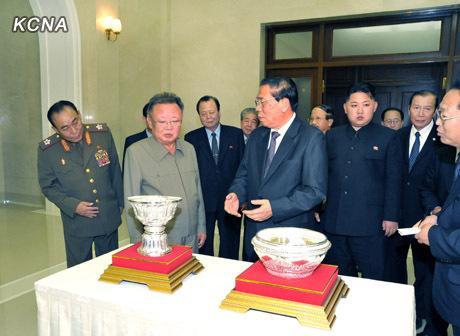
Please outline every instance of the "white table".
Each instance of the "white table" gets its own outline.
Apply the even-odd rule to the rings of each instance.
[[[206,268],[196,275],[191,275],[184,280],[183,286],[173,294],[165,294],[149,290],[146,286],[133,283],[114,284],[98,281],[99,277],[111,262],[111,253],[60,272],[38,281],[35,286],[38,309],[38,326],[40,335],[108,335],[112,336],[121,335],[230,335],[234,336],[263,335],[293,336],[298,335],[387,335],[414,335],[415,308],[414,291],[412,286],[389,283],[350,277],[342,277],[350,289],[348,296],[339,302],[336,312],[336,320],[331,332],[299,325],[297,319],[253,310],[243,314],[220,309],[219,304],[233,288],[235,277],[250,265],[250,263],[206,256],[195,255]]]

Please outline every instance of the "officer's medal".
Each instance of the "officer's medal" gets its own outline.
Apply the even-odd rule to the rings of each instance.
[[[100,149],[97,150],[95,154],[95,157],[99,167],[102,167],[107,165],[111,163],[110,162],[109,156],[106,150],[101,148],[98,146]]]

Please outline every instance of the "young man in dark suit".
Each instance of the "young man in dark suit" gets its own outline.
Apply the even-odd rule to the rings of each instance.
[[[205,243],[199,250],[201,254],[214,255],[213,242],[216,220],[219,230],[220,244],[218,257],[238,259],[241,223],[241,219],[225,213],[224,208],[225,196],[238,168],[244,152],[244,143],[242,131],[235,127],[220,124],[220,104],[217,98],[210,96],[203,96],[197,101],[196,109],[203,127],[190,132],[185,135],[185,139],[195,147],[199,169],[206,214],[206,232],[207,238]]]
[[[326,257],[328,263],[339,265],[340,275],[358,276],[358,269],[363,277],[379,280],[383,279],[387,238],[395,233],[398,227],[400,208],[401,169],[402,161],[400,144],[395,131],[372,122],[377,106],[373,87],[365,83],[357,83],[349,88],[348,95],[343,107],[350,124],[332,128],[326,135],[328,162],[328,189],[326,206],[321,222],[332,246]]]
[[[295,114],[298,102],[298,95],[296,86],[292,79],[284,77],[262,79],[255,103],[262,126],[253,131],[247,143],[242,163],[226,197],[225,210],[231,214],[239,216],[238,210],[243,203],[247,203],[247,209],[242,211],[246,217],[246,225],[244,237],[244,250],[247,261],[256,261],[258,258],[250,241],[258,231],[266,228],[290,226],[317,229],[318,225],[314,219],[314,208],[325,199],[327,180],[327,167],[324,135],[315,127],[309,125]]]
[[[436,215],[430,215],[421,222],[416,224],[422,230],[414,237],[421,243],[429,246],[431,253],[435,259],[435,267],[432,290],[434,306],[443,319],[452,324],[454,336],[460,336],[460,218],[460,161],[457,156],[454,173],[453,183],[446,201],[442,206],[442,210]],[[438,135],[443,143],[457,147],[457,153],[460,148],[460,86],[457,86],[446,93],[440,105],[438,118],[436,122]]]

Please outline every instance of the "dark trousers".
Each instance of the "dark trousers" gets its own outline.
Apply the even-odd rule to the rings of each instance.
[[[238,260],[239,245],[240,241],[241,218],[232,216],[225,212],[223,208],[216,211],[206,211],[206,232],[207,238],[204,245],[199,249],[199,253],[213,256],[214,252],[213,243],[214,239],[215,225],[216,219],[218,225],[220,241],[218,257]]]
[[[332,245],[326,256],[324,263],[339,265],[339,274],[349,276],[357,277],[360,271],[363,278],[382,280],[384,271],[386,237],[382,234],[384,233],[370,236],[348,236],[326,233],[327,237],[330,241]]]
[[[396,233],[388,238],[387,251],[384,280],[397,283],[407,284],[407,263],[406,263],[409,246],[411,247],[412,252],[415,280],[414,286],[416,302],[416,311],[417,317],[425,319],[427,323],[425,330],[431,330],[429,335],[440,335],[439,329],[444,328],[436,326],[438,320],[439,320],[432,303],[432,286],[434,267],[434,259],[428,246],[419,244],[413,236],[401,236]]]
[[[259,258],[254,250],[251,243],[252,235],[251,233],[250,235],[247,229],[246,216],[243,216],[243,227],[244,232],[243,237],[243,253],[241,257],[242,257],[243,261],[245,261],[256,262]]]
[[[453,336],[460,336],[460,326],[456,326],[452,325],[453,329]]]
[[[94,241],[96,257],[112,251],[118,248],[118,230],[116,230],[110,234],[92,237],[78,237],[67,234],[64,235],[67,261],[67,266],[71,267],[92,259],[92,245]]]

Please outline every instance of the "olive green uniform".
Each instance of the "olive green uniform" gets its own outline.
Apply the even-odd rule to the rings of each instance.
[[[105,124],[89,124],[84,126],[83,139],[77,144],[65,141],[57,133],[40,142],[38,149],[38,169],[39,183],[43,194],[61,210],[61,216],[63,223],[68,267],[91,259],[91,248],[93,240],[95,244],[96,255],[104,254],[118,247],[117,229],[121,222],[121,211],[123,207],[123,186],[121,172],[115,145],[109,129]],[[81,201],[91,202],[100,209],[96,217],[90,218],[79,215],[74,212]]]

